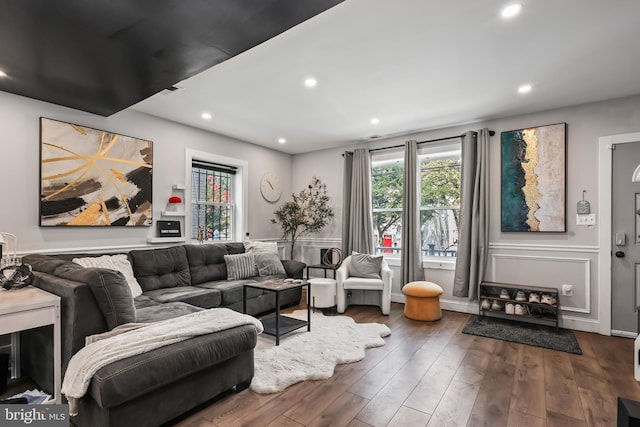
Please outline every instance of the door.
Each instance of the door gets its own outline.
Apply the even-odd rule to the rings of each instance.
[[[625,335],[638,333],[638,306],[640,306],[640,182],[632,182],[632,178],[636,169],[640,164],[640,142],[614,144],[612,155],[612,222],[611,226],[612,242],[611,282],[612,300],[612,333]]]

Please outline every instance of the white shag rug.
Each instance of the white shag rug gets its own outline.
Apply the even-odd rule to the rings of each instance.
[[[326,379],[331,377],[337,364],[350,363],[362,360],[365,356],[365,349],[382,346],[386,343],[382,338],[392,334],[387,325],[376,323],[355,323],[352,318],[345,316],[324,316],[321,312],[312,313],[311,322],[311,333],[305,327],[280,337],[280,345],[275,347],[275,337],[260,335],[254,352],[255,364],[255,373],[250,387],[255,392],[265,394],[282,391],[289,386],[302,381]],[[286,316],[306,320],[306,310],[298,310]]]

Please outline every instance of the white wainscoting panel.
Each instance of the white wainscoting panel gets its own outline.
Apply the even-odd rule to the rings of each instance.
[[[491,254],[491,261],[492,281],[497,282],[537,286],[557,287],[560,292],[560,310],[569,311],[581,313],[590,313],[591,260],[587,258],[557,257],[504,254]],[[562,284],[571,284],[573,288],[573,297],[562,296]]]
[[[342,244],[341,239],[335,238],[305,238],[303,239],[298,239],[296,243],[296,250],[300,257],[295,259],[297,259],[309,265],[320,264],[320,249],[331,248],[341,248]]]

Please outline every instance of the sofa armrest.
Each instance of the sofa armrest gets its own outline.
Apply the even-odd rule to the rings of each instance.
[[[281,261],[286,272],[288,278],[302,279],[305,267],[306,267],[306,263],[294,260],[281,260]]]

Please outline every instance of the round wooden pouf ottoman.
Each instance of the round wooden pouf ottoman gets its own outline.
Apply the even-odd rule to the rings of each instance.
[[[424,281],[409,282],[402,288],[405,298],[404,315],[410,319],[424,321],[433,321],[441,319],[442,316],[440,307],[439,296],[443,293],[443,289],[438,285],[432,282]]]

